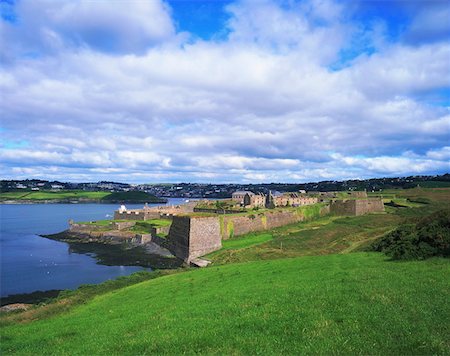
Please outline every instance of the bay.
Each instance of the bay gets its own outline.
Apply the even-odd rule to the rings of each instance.
[[[12,294],[25,293],[55,289],[73,289],[83,284],[99,283],[142,270],[152,270],[137,266],[108,266],[99,264],[94,254],[89,253],[80,253],[74,252],[67,243],[51,240],[38,235],[45,234],[51,234],[60,232],[68,228],[68,220],[81,221],[92,221],[112,218],[113,213],[119,206],[115,204],[2,204],[0,208],[0,295],[4,297]],[[182,204],[185,199],[170,198],[168,204]],[[143,204],[127,204],[128,209],[142,208]]]

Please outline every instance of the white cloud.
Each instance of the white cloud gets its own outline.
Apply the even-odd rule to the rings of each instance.
[[[86,47],[107,52],[135,52],[142,53],[148,48],[154,45],[159,44],[175,36],[175,31],[168,7],[162,1],[156,0],[147,1],[137,0],[117,1],[61,0],[63,1],[43,0],[36,1],[30,0],[23,0],[16,3],[15,8],[17,23],[4,22],[2,31],[9,37],[18,40],[6,45],[4,56],[11,56],[6,51],[23,54],[30,53],[41,55],[60,51],[73,46],[82,48]]]
[[[259,2],[243,1],[230,6],[229,38],[219,41],[179,43],[180,35],[174,33],[170,11],[160,2],[117,2],[113,9],[104,9],[101,2],[68,2],[59,7],[53,2],[43,2],[37,13],[42,15],[41,19],[30,18],[34,2],[24,1],[18,11],[25,14],[14,31],[6,33],[23,49],[37,35],[39,48],[47,54],[33,58],[19,56],[16,47],[12,59],[0,69],[2,133],[6,141],[27,141],[27,147],[5,149],[0,155],[6,177],[46,174],[85,181],[86,177],[145,180],[285,181],[361,177],[377,175],[440,172],[448,168],[441,157],[450,137],[449,109],[445,107],[428,105],[421,94],[450,86],[448,79],[450,47],[447,43],[435,42],[414,47],[403,44],[381,45],[378,53],[360,56],[344,69],[333,71],[327,66],[334,62],[357,26],[344,20],[342,4],[331,1],[309,1],[284,7],[270,1]],[[113,54],[97,46],[87,32],[92,24],[94,33],[101,28],[112,36],[133,37],[137,40],[120,48]],[[44,28],[61,40],[50,50],[39,29]],[[97,23],[92,19],[105,12],[104,18]],[[111,26],[118,18],[120,23],[118,28]]]

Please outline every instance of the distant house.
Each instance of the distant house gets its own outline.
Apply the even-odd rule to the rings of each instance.
[[[30,189],[33,191],[37,191],[41,190],[37,187],[34,187]]]
[[[318,203],[319,199],[316,197],[310,195],[298,193],[283,193],[276,191],[272,191],[267,195],[260,193],[254,193],[250,191],[237,191],[232,194],[232,200],[246,207],[254,208],[257,207],[266,207],[273,206],[277,207],[290,206],[298,206],[314,204]]]
[[[247,193],[244,197],[244,206],[255,207],[265,207],[266,203],[266,197],[263,193],[251,194],[251,195]]]
[[[250,191],[237,191],[233,193],[232,194],[232,200],[242,204],[244,204],[244,200],[246,195],[247,195],[251,196],[255,194],[254,193]]]
[[[232,194],[232,200],[241,204],[244,206],[251,207],[264,207],[266,203],[266,197],[264,194],[260,193],[256,193],[256,194],[250,191],[237,191],[233,193]]]

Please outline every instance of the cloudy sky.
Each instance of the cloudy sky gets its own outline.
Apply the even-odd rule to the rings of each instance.
[[[319,0],[192,1],[188,0],[2,0],[1,5],[0,40],[0,167],[3,179],[41,178],[67,181],[182,182],[303,182],[320,180],[445,173],[450,171],[450,6],[448,1],[390,0],[343,1]]]

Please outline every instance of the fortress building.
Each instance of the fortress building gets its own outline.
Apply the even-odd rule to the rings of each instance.
[[[250,191],[237,191],[232,194],[232,200],[242,205],[242,206],[251,208],[258,207],[265,207],[270,206],[272,201],[275,207],[298,206],[314,204],[318,202],[318,198],[306,194],[296,193],[289,193],[271,192],[267,195],[260,193],[254,193]]]
[[[266,203],[266,196],[262,193],[256,193],[256,194],[250,191],[237,191],[232,194],[232,200],[239,203],[240,204],[245,207],[251,207],[249,208],[260,207],[265,207]]]
[[[118,221],[112,223],[111,228],[118,231],[113,235],[121,237],[125,230],[134,225],[136,220],[170,219],[171,223],[166,226],[156,226],[147,234],[128,236],[131,241],[137,240],[142,244],[153,242],[168,249],[177,257],[188,263],[194,263],[199,257],[221,248],[223,240],[250,233],[269,230],[274,228],[309,220],[330,214],[336,216],[356,216],[371,213],[382,213],[384,209],[383,199],[368,197],[366,192],[328,192],[321,196],[318,192],[314,195],[297,192],[285,193],[271,192],[267,195],[248,191],[239,191],[232,194],[232,198],[236,203],[246,208],[261,207],[279,207],[275,209],[248,210],[242,209],[234,211],[219,210],[204,208],[208,214],[196,214],[203,212],[201,208],[196,208],[197,202],[174,206],[145,207],[141,209],[128,210],[124,205],[114,213],[114,219]],[[84,225],[76,224],[72,222],[70,231],[82,233],[92,230],[92,225],[88,224]],[[307,206],[321,202],[315,207],[311,208]],[[95,233],[104,234],[101,230]]]
[[[245,199],[246,195],[251,196],[255,195],[254,194],[253,192],[249,191],[237,191],[233,193],[232,194],[232,200],[241,204],[243,204]]]

